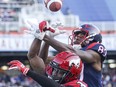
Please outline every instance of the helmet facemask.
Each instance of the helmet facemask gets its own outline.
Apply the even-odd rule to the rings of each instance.
[[[88,37],[87,39],[88,33],[88,32],[80,29],[79,27],[78,29],[74,30],[73,29],[72,35],[69,36],[69,38],[71,41],[71,45],[75,47],[82,47],[87,44],[85,43],[88,43]],[[76,38],[81,38],[81,39],[80,43],[76,43]],[[82,34],[82,36],[77,36],[80,34]]]
[[[80,58],[76,55],[73,53],[67,52],[63,52],[58,54],[57,54],[54,59],[54,60],[50,62],[49,67],[46,72],[47,75],[52,79],[61,84],[63,84],[70,81],[75,80],[80,76],[80,73],[82,69],[82,62]]]
[[[64,83],[65,83],[65,79],[70,72],[67,70],[61,69],[57,63],[52,61],[51,63],[50,61],[50,65],[51,69],[52,69],[51,74],[47,74],[49,75],[49,79],[50,78],[61,84]]]
[[[81,45],[83,47],[90,43],[94,41],[95,42],[101,42],[101,36],[100,31],[96,26],[88,24],[84,24],[84,25],[81,26],[83,27],[80,27],[75,30],[73,30],[72,35],[68,38],[71,39],[71,44],[72,46],[77,45]],[[77,38],[80,33],[84,35],[85,36],[81,37],[83,39],[80,43],[76,44],[75,45],[74,40],[75,36],[77,36]],[[94,38],[97,36],[97,39]]]

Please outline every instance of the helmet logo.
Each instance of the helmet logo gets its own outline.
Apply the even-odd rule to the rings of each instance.
[[[76,59],[72,59],[74,60],[69,61],[69,66],[70,66],[74,65],[78,68],[80,64],[80,59],[78,58]]]

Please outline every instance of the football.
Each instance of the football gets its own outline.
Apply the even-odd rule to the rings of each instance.
[[[62,6],[62,0],[44,0],[45,7],[51,11],[54,12],[56,12],[60,10]]]

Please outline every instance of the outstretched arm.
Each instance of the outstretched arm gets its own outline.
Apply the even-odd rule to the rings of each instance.
[[[38,56],[42,58],[44,62],[47,60],[48,56],[49,44],[48,44],[44,42],[43,41],[41,48],[41,49]]]
[[[60,52],[64,51],[68,51],[76,53],[84,62],[93,63],[98,61],[96,60],[100,60],[100,55],[96,52],[92,50],[82,51],[84,50],[76,50],[78,49],[75,50],[72,46],[68,45],[56,40],[55,39],[50,37],[46,35],[45,35],[43,39],[43,40],[55,49]]]
[[[37,82],[43,87],[49,87],[47,86],[52,87],[60,87],[60,84],[59,84],[53,80],[46,77],[46,76],[39,74],[35,73],[37,72],[32,71],[24,65],[24,64],[17,60],[14,60],[8,63],[9,66],[10,64],[9,70],[15,69],[13,70],[18,70],[24,74],[25,75],[29,76],[30,77]]]
[[[47,86],[52,87],[60,87],[60,84],[59,84],[53,80],[48,78],[49,77],[43,76],[45,75],[37,74],[37,73],[30,70],[27,72],[27,76],[31,77],[31,78],[37,82],[43,87],[49,87]]]
[[[74,50],[72,47],[72,46],[66,44],[56,40],[54,38],[50,37],[47,35],[45,35],[43,39],[43,40],[55,49],[59,52],[65,51],[69,51],[73,52]]]
[[[42,44],[42,38],[43,38],[45,34],[46,33],[42,31],[46,28],[47,24],[47,22],[46,21],[42,21],[39,25],[39,27],[38,29],[38,25],[36,25],[28,21],[26,22],[29,26],[28,30],[27,30],[24,32],[31,34],[32,36],[33,34],[35,38],[32,43],[27,55],[31,66],[32,66],[33,70],[39,73],[40,73],[44,74],[45,70],[45,62],[47,58],[48,54],[49,45],[45,43],[46,44]],[[40,32],[40,36],[39,34]],[[37,39],[38,38],[40,39]]]
[[[28,52],[27,57],[28,55],[28,59],[33,70],[37,72],[38,73],[44,74],[45,72],[45,64],[42,58],[39,57],[38,54],[39,51],[41,46],[41,40],[39,40],[35,38],[32,43],[29,51]]]
[[[52,38],[53,37],[50,37],[42,33],[43,34],[39,33],[41,34],[34,34],[32,33],[34,36],[41,40],[43,40],[48,44],[58,51],[60,52],[64,51],[68,51],[76,53],[84,62],[92,63],[96,63],[94,62],[98,63],[99,60],[100,62],[100,55],[96,52],[92,50],[83,51],[81,50],[76,50],[71,46],[65,44]],[[62,32],[56,32],[56,30],[54,34],[57,34],[55,33],[59,34]]]

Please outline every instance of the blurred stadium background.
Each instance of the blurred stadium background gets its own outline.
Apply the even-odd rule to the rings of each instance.
[[[24,76],[17,71],[8,71],[7,68],[8,70],[7,62],[8,62],[14,59],[18,59],[23,62],[23,63],[29,67],[29,64],[27,60],[27,52],[33,39],[33,37],[28,35],[23,34],[23,30],[27,29],[26,25],[24,23],[25,20],[30,20],[38,23],[43,20],[47,20],[51,22],[49,23],[54,23],[54,21],[61,22],[64,26],[63,30],[64,29],[68,31],[70,35],[70,33],[73,28],[77,27],[81,24],[86,23],[92,23],[98,26],[101,30],[101,31],[103,38],[103,43],[106,47],[108,51],[108,57],[105,61],[103,67],[103,83],[104,87],[116,87],[116,0],[63,0],[63,6],[61,10],[61,11],[53,13],[47,10],[44,5],[42,0],[0,0],[0,87],[38,87],[38,84],[35,82],[30,78]],[[68,43],[68,37],[67,33],[66,35],[61,35],[55,38],[65,43]],[[50,55],[54,55],[56,51],[51,47],[49,53]]]

